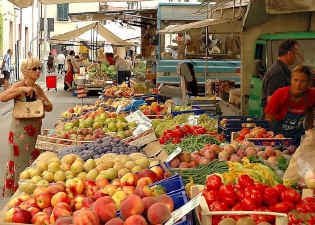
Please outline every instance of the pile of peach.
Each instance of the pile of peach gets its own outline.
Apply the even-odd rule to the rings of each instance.
[[[146,169],[142,170],[137,174],[128,173],[119,179],[113,180],[110,184],[107,179],[99,179],[95,181],[79,178],[74,178],[65,184],[61,182],[49,185],[48,187],[44,186],[37,187],[32,194],[22,193],[12,198],[7,205],[8,207],[5,217],[6,222],[46,225],[50,224],[63,225],[69,224],[82,225],[97,225],[101,222],[104,223],[115,217],[117,210],[121,210],[121,217],[125,220],[125,224],[142,224],[138,222],[134,223],[126,221],[133,221],[133,217],[129,219],[132,215],[137,215],[136,220],[142,213],[146,212],[148,216],[148,220],[153,224],[157,221],[164,220],[169,217],[170,213],[173,209],[173,204],[170,198],[164,195],[165,191],[164,187],[160,185],[149,187],[149,185],[164,178],[165,175],[161,167],[156,166],[150,169]],[[149,211],[149,206],[159,201],[158,205],[153,207],[154,210]],[[156,217],[155,212],[163,212],[163,218]],[[168,208],[161,206],[160,203],[164,201],[168,204]]]

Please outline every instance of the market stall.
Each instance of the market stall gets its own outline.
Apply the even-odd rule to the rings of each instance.
[[[19,185],[16,192],[0,211],[0,224],[30,224],[119,225],[173,225],[296,225],[315,225],[315,208],[314,155],[315,129],[307,130],[299,146],[293,139],[271,131],[268,121],[262,120],[256,116],[221,116],[217,113],[214,115],[195,105],[218,100],[214,94],[211,98],[194,98],[184,106],[175,105],[172,99],[161,98],[161,90],[147,90],[149,93],[137,92],[135,88],[123,84],[119,86],[111,85],[95,103],[90,105],[81,104],[68,109],[57,118],[55,125],[52,129],[43,130],[37,139],[36,148],[42,150],[40,156],[19,175]],[[233,21],[230,25],[242,21]]]
[[[272,14],[273,4],[265,4],[265,1],[223,1],[215,6],[209,6],[209,9],[203,9],[202,13],[208,13],[210,18],[205,20],[188,24],[177,26],[161,31],[167,33],[184,32],[193,28],[208,27],[209,34],[228,34],[232,33],[240,36],[241,63],[240,89],[236,90],[230,95],[230,99],[221,103],[222,111],[232,111],[227,115],[233,115],[240,114],[245,115],[249,112],[253,115],[257,115],[261,114],[260,103],[261,81],[256,82],[256,79],[251,79],[255,68],[255,55],[258,48],[263,44],[263,49],[264,55],[261,60],[265,66],[270,66],[276,57],[276,53],[275,49],[277,40],[281,40],[291,38],[301,40],[301,43],[309,41],[308,46],[310,46],[310,41],[314,39],[313,28],[313,19],[307,20],[309,13],[303,12],[305,6],[310,12],[312,7],[307,7],[307,3],[302,3],[293,11],[283,6],[288,10],[281,13]],[[308,55],[307,63],[311,65],[311,54]],[[265,10],[268,5],[269,13]],[[305,27],[309,27],[307,31],[305,33]],[[293,9],[294,2],[291,6]],[[245,9],[244,13],[241,12]]]
[[[48,224],[58,224],[66,220],[76,225],[81,224],[83,220],[96,225],[114,220],[134,225],[140,221],[153,223],[186,224],[221,224],[228,219],[232,222],[245,220],[251,224],[259,224],[263,222],[282,225],[299,224],[293,221],[312,221],[315,210],[312,191],[313,185],[311,169],[296,162],[307,159],[308,150],[313,144],[314,131],[309,131],[300,146],[295,146],[291,139],[275,134],[269,130],[268,122],[259,120],[255,117],[213,117],[191,106],[175,106],[170,100],[162,102],[157,95],[145,96],[130,95],[125,97],[117,96],[98,100],[94,105],[78,105],[65,111],[58,120],[54,129],[44,131],[38,138],[36,147],[45,151],[30,167],[25,169],[20,175],[19,189],[2,210],[0,217],[1,223]],[[306,187],[311,188],[303,191],[311,197],[302,199],[300,192]],[[163,210],[163,216],[156,215],[153,210]],[[134,211],[133,204],[144,206]],[[195,219],[191,213],[194,209],[197,213]],[[122,91],[127,91],[126,87],[117,87]],[[304,169],[302,174],[298,172],[300,167]],[[191,204],[188,210],[183,210]]]
[[[110,44],[114,49],[129,46],[133,46],[133,44],[128,42],[124,41],[105,28],[104,26],[97,22],[85,26],[81,28],[51,37],[50,42],[53,43],[57,43],[75,39],[79,37],[83,34],[87,32],[92,32],[91,49],[91,62],[87,62],[87,67],[80,68],[80,74],[74,78],[74,84],[78,90],[75,90],[75,94],[79,97],[84,97],[88,91],[102,91],[108,80],[112,81],[116,81],[117,77],[117,72],[113,64],[111,66],[105,55],[103,46]],[[96,35],[99,35],[106,40],[106,44],[100,45]]]

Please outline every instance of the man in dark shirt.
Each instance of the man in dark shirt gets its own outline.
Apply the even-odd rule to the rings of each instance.
[[[270,69],[264,77],[263,81],[262,94],[262,106],[264,110],[268,102],[272,95],[278,88],[284,87],[290,85],[290,78],[291,72],[288,67],[295,63],[299,48],[299,46],[296,40],[287,40],[283,42],[279,47],[278,56],[278,60],[272,65]]]

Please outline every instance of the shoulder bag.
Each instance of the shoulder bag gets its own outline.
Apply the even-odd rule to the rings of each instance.
[[[13,114],[14,118],[19,119],[26,119],[39,118],[43,118],[44,116],[44,106],[42,101],[41,100],[37,100],[35,101],[28,102],[20,101],[15,101],[14,105]]]

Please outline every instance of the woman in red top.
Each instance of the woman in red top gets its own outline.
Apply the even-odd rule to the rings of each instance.
[[[312,128],[313,124],[312,111],[315,106],[315,89],[311,88],[312,78],[311,70],[306,66],[301,65],[296,67],[291,74],[291,85],[283,88],[279,88],[272,96],[265,110],[266,115],[265,119],[271,121],[273,131],[276,133],[282,133],[286,137],[295,139],[299,144],[300,137],[304,134],[305,128],[308,129]]]
[[[73,70],[73,66],[70,58],[69,60],[68,58],[67,62],[68,66],[68,70],[65,76],[65,84],[68,86],[67,91],[71,91],[72,90],[73,74],[74,76]]]

